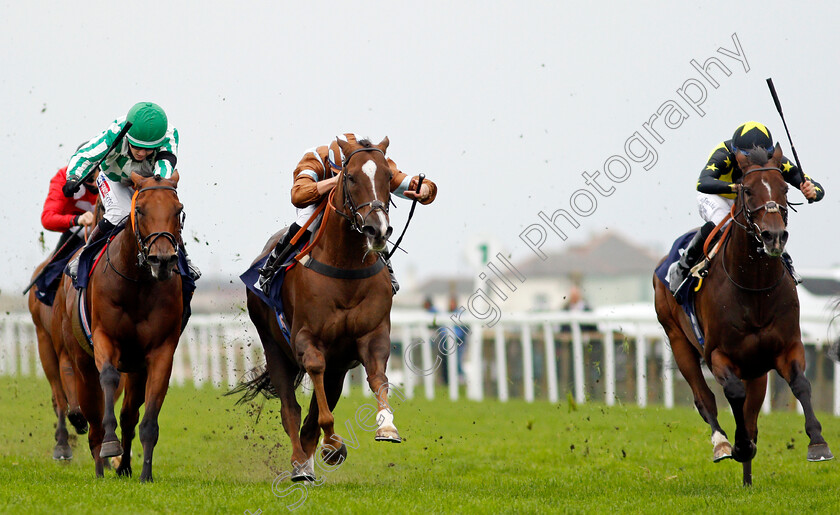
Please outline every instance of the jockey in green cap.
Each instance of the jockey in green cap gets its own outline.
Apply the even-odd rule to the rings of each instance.
[[[669,272],[669,283],[671,290],[675,292],[688,275],[691,268],[700,261],[704,242],[714,229],[730,212],[736,196],[737,182],[742,176],[742,172],[738,167],[735,155],[738,151],[745,155],[755,152],[766,152],[769,156],[774,152],[775,144],[769,130],[761,123],[750,121],[739,126],[731,139],[720,143],[712,151],[697,183],[697,199],[700,216],[706,221],[691,241],[678,262],[673,265]],[[802,172],[799,168],[786,157],[782,157],[781,172],[786,182],[798,188],[809,201],[820,201],[825,193],[821,185]],[[793,271],[791,258],[785,250],[782,257],[788,265],[797,282],[802,282]]]
[[[133,186],[130,178],[132,171],[146,177],[154,176],[166,179],[172,175],[177,162],[178,130],[169,125],[166,114],[160,106],[151,102],[140,102],[131,107],[125,118],[116,120],[105,130],[85,144],[71,157],[67,170],[67,182],[63,189],[65,196],[72,196],[79,188],[81,179],[87,177],[98,162],[102,161],[96,182],[105,212],[102,220],[94,229],[88,239],[90,243],[108,234],[130,215]],[[195,281],[200,275],[200,271],[189,262],[190,274]],[[78,262],[76,258],[69,266],[71,274],[75,273]]]

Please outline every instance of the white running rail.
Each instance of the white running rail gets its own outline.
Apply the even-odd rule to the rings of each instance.
[[[556,403],[560,398],[558,363],[571,365],[566,373],[573,399],[580,404],[592,399],[592,376],[598,375],[598,391],[603,393],[606,404],[613,405],[619,397],[617,375],[624,373],[627,382],[635,383],[635,403],[642,407],[647,406],[653,380],[663,404],[670,409],[674,404],[674,364],[669,345],[651,307],[630,313],[609,312],[589,313],[551,312],[506,314],[493,328],[483,327],[480,320],[463,316],[466,332],[460,350],[449,315],[395,310],[392,314],[392,353],[387,376],[410,398],[420,389],[426,399],[434,399],[437,383],[445,384],[448,398],[456,401],[463,393],[469,400],[482,401],[486,395],[505,402],[515,395],[531,403],[539,398]],[[193,315],[175,354],[171,383],[181,385],[190,382],[197,387],[232,388],[244,373],[264,361],[262,346],[247,314]],[[28,313],[0,314],[0,375],[43,376],[34,328]],[[827,341],[831,319],[829,314],[803,314],[801,319],[806,346],[820,351]],[[360,367],[346,376],[344,393],[361,386],[366,395],[371,395]],[[833,414],[840,417],[840,362],[833,364]],[[651,369],[658,370],[659,377],[648,377]],[[763,411],[770,411],[769,394]],[[594,341],[599,348],[597,356],[591,345]],[[618,364],[619,353],[623,355],[624,363]],[[435,322],[448,329],[435,328]]]

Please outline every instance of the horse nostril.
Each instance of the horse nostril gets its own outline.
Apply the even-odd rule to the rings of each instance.
[[[367,225],[366,224],[363,228],[363,232],[365,236],[369,238],[373,238],[376,237],[376,230],[373,226]]]
[[[784,230],[782,234],[781,239],[782,244],[784,244],[787,242],[789,234],[788,231]]]
[[[390,238],[393,232],[393,227],[389,226],[387,229],[385,236],[386,239]]]
[[[765,230],[761,232],[761,236],[762,240],[766,243],[772,243],[774,239],[775,239],[773,235],[770,231]]]

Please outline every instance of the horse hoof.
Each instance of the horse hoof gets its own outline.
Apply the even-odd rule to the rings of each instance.
[[[56,445],[54,449],[53,458],[55,460],[71,460],[73,456],[71,447],[67,443],[62,445]]]
[[[347,456],[347,450],[346,446],[343,442],[341,446],[337,451],[332,446],[326,445],[323,446],[321,451],[323,460],[329,465],[337,465],[344,462]]]
[[[311,482],[315,482],[314,465],[314,455],[301,465],[295,463],[293,467],[293,472],[291,477],[291,481],[296,482],[304,481]]]
[[[736,444],[733,450],[733,458],[738,462],[742,463],[751,461],[755,457],[757,449],[754,443],[750,441],[746,447]]]
[[[122,462],[122,455],[118,456],[117,456],[110,458],[111,459],[106,462],[110,465],[111,468],[115,469],[115,470],[119,468]]]
[[[73,411],[75,412],[70,412],[67,416],[68,419],[73,426],[77,434],[81,435],[88,433],[88,424],[86,420],[80,411]]]
[[[715,446],[713,456],[713,462],[717,463],[723,460],[732,458],[732,448],[729,442],[721,442]]]
[[[834,457],[826,443],[819,444],[809,445],[808,449],[807,460],[811,462],[815,462],[826,461],[833,459]]]
[[[401,443],[402,440],[397,431],[395,430],[379,429],[375,436],[375,441],[379,441],[397,443]]]
[[[115,440],[116,441],[104,442],[102,443],[100,451],[100,458],[109,458],[121,455],[123,452],[119,441]]]

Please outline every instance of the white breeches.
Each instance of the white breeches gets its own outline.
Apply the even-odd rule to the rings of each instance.
[[[730,212],[731,208],[734,203],[734,199],[729,199],[716,194],[708,194],[698,192],[697,197],[699,215],[707,222],[712,222],[716,225],[720,223]]]
[[[104,174],[100,173],[96,179],[96,183],[103,206],[105,209],[104,218],[113,224],[116,225],[130,214],[132,196],[134,191],[133,189],[118,182],[113,181],[108,178]]]
[[[297,208],[297,218],[295,222],[298,226],[303,227],[317,208],[319,204],[312,204],[303,208]],[[310,233],[314,234],[317,230],[320,224],[323,214],[323,213],[318,215],[317,219],[313,221],[307,229]]]

